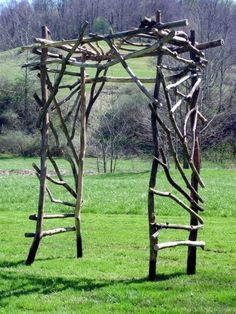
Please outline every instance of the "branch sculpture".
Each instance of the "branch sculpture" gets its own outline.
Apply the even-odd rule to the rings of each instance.
[[[198,231],[203,227],[203,218],[198,214],[204,210],[200,204],[203,200],[199,191],[199,186],[204,188],[204,184],[200,174],[201,162],[199,142],[199,121],[206,122],[198,104],[202,81],[201,76],[207,64],[203,50],[223,45],[223,40],[217,40],[206,43],[198,43],[195,39],[195,32],[191,31],[190,37],[185,31],[176,31],[176,27],[186,27],[189,21],[185,20],[163,23],[161,19],[161,12],[157,10],[155,23],[147,18],[137,27],[131,30],[105,35],[91,34],[85,35],[88,23],[84,22],[77,39],[56,41],[50,40],[47,27],[43,27],[42,38],[36,38],[35,43],[22,49],[31,51],[38,59],[29,62],[23,66],[28,67],[33,71],[38,71],[41,83],[41,98],[35,93],[35,99],[40,108],[38,123],[41,133],[41,166],[34,165],[40,184],[38,211],[37,215],[30,215],[30,219],[37,221],[35,233],[27,233],[26,237],[34,237],[26,263],[33,263],[40,242],[43,237],[69,231],[76,231],[76,237],[77,257],[82,257],[81,209],[83,202],[83,186],[84,162],[86,147],[86,135],[90,113],[106,83],[134,83],[147,98],[147,105],[150,109],[154,154],[150,176],[148,195],[148,213],[150,246],[149,279],[155,281],[156,273],[157,252],[162,249],[180,246],[188,246],[187,274],[193,274],[196,270],[196,247],[204,248],[205,242],[197,240]],[[186,210],[190,215],[190,225],[166,224],[158,222],[155,213],[155,195],[158,197],[171,198],[177,206]],[[71,185],[64,180],[58,164],[51,154],[48,139],[48,132],[52,132],[56,145],[70,165],[75,184]],[[151,57],[156,58],[156,72],[155,77],[138,77],[128,64],[129,59]],[[184,240],[159,243],[160,231],[170,229],[189,231],[189,240]],[[42,231],[43,219],[60,219],[75,217],[75,226]],[[160,141],[160,134],[164,134],[167,139],[169,151],[173,159],[183,186],[174,179],[168,166],[166,156]],[[45,195],[46,191],[51,202],[74,208],[74,212],[59,214],[45,214]],[[179,139],[191,170],[191,177],[187,175],[181,165],[174,145],[175,135]],[[157,177],[159,165],[163,168],[167,180],[177,194],[170,192],[162,192],[157,189]],[[60,186],[75,200],[62,201],[54,198],[47,182]],[[128,74],[124,77],[113,77],[108,75],[109,69],[117,64],[121,65]],[[60,123],[59,127],[67,147],[63,149],[60,144],[59,129],[53,125],[56,115]],[[47,173],[47,161],[51,162],[57,176],[57,180]],[[184,105],[186,112],[183,125],[179,125],[178,113]],[[144,84],[155,84],[153,95]],[[69,76],[73,82],[69,84],[64,83],[64,76]],[[80,138],[80,146],[78,150],[75,140],[76,133]],[[183,94],[183,86],[188,86],[188,90]],[[89,76],[86,69],[92,69]],[[62,96],[61,90],[68,92]]]

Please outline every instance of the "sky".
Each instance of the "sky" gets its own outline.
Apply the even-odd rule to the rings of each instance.
[[[9,3],[11,1],[9,0],[0,0],[0,5],[3,4]]]

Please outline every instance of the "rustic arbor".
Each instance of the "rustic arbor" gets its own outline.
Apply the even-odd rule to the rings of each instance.
[[[82,205],[84,164],[86,141],[86,131],[91,110],[106,82],[128,83],[132,82],[136,84],[142,93],[146,95],[151,114],[151,124],[154,147],[154,156],[152,164],[148,193],[148,215],[150,242],[149,280],[154,280],[156,276],[156,268],[157,252],[162,249],[184,245],[188,247],[187,274],[195,274],[196,266],[196,247],[204,247],[205,242],[197,240],[198,230],[203,227],[203,220],[199,214],[203,209],[201,204],[203,200],[198,190],[199,185],[205,187],[200,175],[201,162],[199,140],[198,121],[205,124],[206,120],[200,111],[199,99],[202,73],[207,64],[203,50],[222,45],[222,39],[206,43],[196,43],[195,38],[195,33],[191,30],[190,38],[184,31],[173,31],[174,28],[183,27],[188,24],[188,20],[182,20],[165,23],[161,22],[161,14],[159,10],[154,19],[145,18],[139,27],[127,31],[105,35],[91,34],[85,36],[87,22],[83,24],[78,38],[73,40],[49,41],[49,31],[46,26],[42,28],[42,38],[35,38],[36,43],[22,49],[29,49],[41,58],[23,65],[34,70],[38,70],[41,83],[41,97],[35,94],[36,103],[41,107],[37,124],[41,132],[41,166],[33,165],[40,182],[38,209],[38,214],[28,217],[37,222],[35,233],[26,233],[26,237],[33,237],[33,242],[26,261],[28,265],[33,263],[41,239],[46,236],[76,230],[77,257],[82,257],[82,242],[80,214]],[[171,199],[190,214],[190,225],[164,224],[156,221],[154,196]],[[137,77],[128,64],[129,59],[134,58],[151,57],[156,57],[156,74],[154,78],[143,78]],[[73,186],[65,180],[61,171],[50,150],[49,139],[49,132],[53,134],[56,144],[70,164],[74,182]],[[162,243],[158,243],[158,235],[163,229],[189,230],[189,240]],[[44,219],[58,219],[75,217],[75,226],[43,231],[42,224]],[[163,148],[160,141],[160,130],[167,140],[168,144],[168,150],[172,157],[184,186],[183,188],[173,178],[167,163],[166,153]],[[73,213],[49,215],[44,212],[46,192],[52,202],[74,208]],[[165,192],[158,190],[156,182],[159,165],[163,168],[167,180],[180,196],[170,192]],[[64,189],[74,198],[74,202],[65,201],[54,199],[47,182],[60,186]],[[182,167],[178,157],[174,143],[176,136],[180,142],[192,173],[190,179]],[[127,71],[128,77],[112,77],[107,75],[110,67],[119,64]],[[54,123],[54,116],[59,120],[61,129],[66,140],[67,148],[61,148],[58,130]],[[48,175],[47,168],[47,160],[50,161],[58,178],[56,179]],[[79,151],[74,140],[77,129],[77,120],[80,121],[79,135],[80,139]],[[177,114],[184,106],[185,114],[183,125],[179,125]],[[153,96],[145,86],[144,83],[154,83],[154,91]],[[63,83],[63,76],[70,76],[70,84]],[[70,90],[66,95],[60,91]],[[88,101],[85,100],[88,93]],[[72,105],[66,106],[73,101]],[[87,70],[92,74],[88,75]]]

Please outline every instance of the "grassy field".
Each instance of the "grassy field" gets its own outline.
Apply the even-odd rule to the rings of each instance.
[[[205,180],[207,187],[203,194],[206,200],[204,217],[205,227],[198,237],[207,243],[205,251],[198,250],[197,274],[193,276],[185,275],[186,247],[160,251],[158,261],[158,276],[156,282],[147,282],[148,258],[148,237],[146,209],[149,161],[121,161],[118,173],[113,175],[85,175],[85,200],[82,215],[82,222],[84,245],[84,258],[75,260],[75,248],[74,233],[69,233],[43,239],[36,261],[30,268],[23,264],[32,240],[24,239],[24,233],[34,231],[35,223],[28,220],[28,215],[35,213],[37,205],[37,194],[38,182],[34,176],[24,174],[23,170],[31,168],[32,159],[22,159],[0,158],[0,184],[1,188],[0,193],[0,313],[170,313],[236,313],[236,271],[235,266],[236,250],[235,246],[236,228],[236,210],[235,206],[236,170],[204,168],[202,176]],[[172,202],[166,203],[158,199],[158,218],[159,222],[187,223],[189,219],[185,212],[177,208]],[[186,232],[163,231],[159,241],[186,239]],[[61,221],[46,221],[44,228],[74,225],[72,219]],[[47,200],[47,212],[59,213],[69,210],[50,204]],[[163,173],[160,173],[159,182],[160,189],[168,191],[168,186],[165,182]],[[89,158],[86,167],[88,173],[95,170],[95,162]],[[65,193],[55,190],[57,197],[66,197]],[[66,180],[71,181],[70,177],[66,175]],[[67,174],[67,165],[63,164]]]
[[[0,52],[0,67],[1,69],[0,78],[9,80],[11,81],[23,76],[25,70],[20,67],[27,62],[27,53],[25,52],[21,52],[21,48],[16,48],[11,50]],[[130,66],[136,74],[140,77],[155,77],[155,66],[150,66],[152,61],[151,56],[146,58],[134,59],[130,59],[128,62]],[[110,68],[107,74],[109,76],[121,77],[128,76],[127,73],[120,64],[119,64]],[[71,66],[67,66],[67,70],[71,71],[78,72],[79,68]],[[69,78],[67,75],[65,83],[73,83],[75,80],[75,78]],[[86,69],[88,75],[94,75],[95,71],[94,69]],[[33,55],[29,54],[28,58],[32,58]]]

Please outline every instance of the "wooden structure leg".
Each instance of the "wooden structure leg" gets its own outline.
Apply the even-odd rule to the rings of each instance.
[[[158,168],[158,164],[157,160],[159,157],[159,138],[157,122],[155,114],[157,110],[156,104],[153,104],[153,110],[151,113],[151,124],[154,153],[155,158],[153,159],[149,182],[148,203],[148,212],[149,234],[150,247],[149,268],[149,280],[153,282],[156,278],[156,270],[157,254],[157,250],[155,250],[155,245],[157,245],[158,237],[154,238],[152,236],[155,232],[154,223],[156,223],[155,210],[155,203],[154,194],[151,188],[154,188],[156,185],[156,181]],[[161,83],[159,73],[160,72],[156,71],[156,75],[154,93],[153,95],[155,99],[159,100],[160,85]],[[162,62],[162,55],[160,54],[157,58],[157,66],[160,66]],[[157,10],[157,17],[156,15],[157,22],[161,23],[161,12]]]
[[[81,87],[80,110],[80,146],[79,159],[78,180],[77,197],[75,211],[75,218],[76,236],[77,258],[79,258],[83,256],[82,247],[81,222],[80,215],[82,202],[83,192],[83,181],[84,163],[86,143],[86,109],[85,86],[85,68],[81,67],[81,72],[80,70],[81,78]]]
[[[159,138],[157,122],[154,112],[151,112],[151,121],[152,133],[154,148],[154,156],[157,157],[153,159],[150,177],[149,183],[148,204],[148,213],[149,231],[150,249],[149,272],[149,280],[153,282],[156,278],[156,266],[157,252],[154,248],[157,243],[157,238],[154,240],[152,236],[155,231],[152,224],[156,222],[155,213],[155,205],[154,194],[151,188],[154,188],[156,185],[157,172],[158,168],[158,163],[156,158],[159,158]],[[154,92],[154,96],[157,100],[159,98],[160,84],[160,80],[158,70],[156,73],[156,80]],[[158,56],[157,65],[160,65],[162,61],[162,55]],[[154,111],[158,110],[157,109],[157,105],[153,104]]]
[[[199,140],[199,133],[197,129],[195,131],[196,133],[193,139],[194,143],[193,144],[193,162],[198,173],[200,173],[201,165],[201,160]],[[188,246],[187,269],[187,274],[191,275],[196,273],[196,266],[197,252],[196,247]],[[193,110],[196,105],[197,105],[199,93],[199,88],[197,88],[193,94],[192,100],[190,104],[190,110]],[[194,230],[191,230],[189,236],[189,241],[197,241],[198,229]],[[198,191],[198,181],[194,173],[192,173],[191,183],[195,190]],[[192,131],[195,128],[196,112],[193,112],[191,116],[191,127]],[[195,31],[191,29],[190,38],[191,44],[195,47]],[[194,226],[198,225],[198,221],[195,217],[191,216],[190,220],[190,224]],[[197,213],[198,213],[198,209],[195,204],[191,203],[191,209]],[[190,56],[193,61],[197,61],[196,55],[191,51]],[[191,81],[192,88],[194,87],[197,81],[195,76]],[[195,194],[191,196],[197,204],[198,203],[198,199]],[[193,70],[191,74],[195,74]]]
[[[47,157],[48,143],[49,121],[49,115],[47,112],[44,118],[41,129],[41,148],[40,157],[41,155],[40,164],[40,174],[39,178],[40,182],[39,196],[38,205],[38,217],[36,225],[36,229],[35,236],[30,249],[26,262],[27,266],[33,263],[39,246],[42,235],[42,227],[44,210],[45,202],[46,184],[47,168]],[[46,66],[42,64],[40,74],[41,82],[42,100],[42,104],[41,110],[43,107],[47,102],[48,98],[47,81],[47,73]],[[48,48],[42,49],[41,62],[44,63],[47,59]],[[45,25],[42,29],[42,37],[48,40],[48,30]]]

